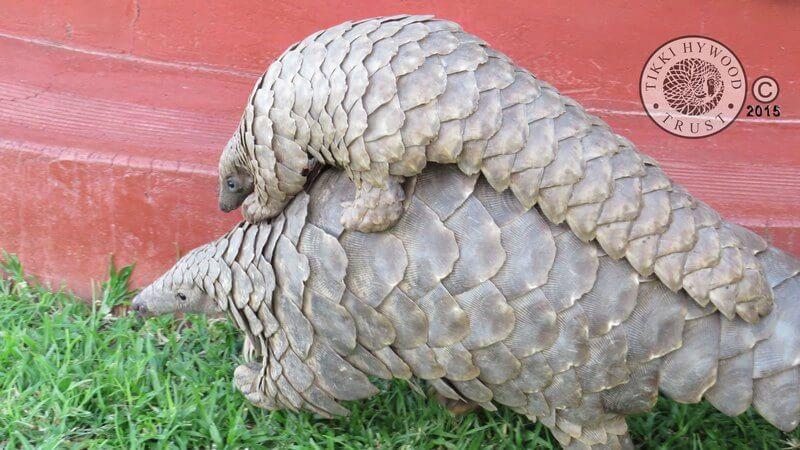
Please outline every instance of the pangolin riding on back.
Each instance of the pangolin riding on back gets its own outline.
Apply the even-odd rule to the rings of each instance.
[[[773,294],[755,254],[755,245],[730,232],[725,223],[713,210],[670,181],[654,161],[638,153],[635,147],[575,102],[452,22],[421,16],[400,16],[344,23],[312,35],[288,49],[256,83],[239,126],[220,159],[220,206],[228,211],[242,204],[245,218],[252,224],[277,215],[303,187],[312,161],[343,168],[356,186],[355,199],[346,206],[341,219],[347,229],[372,232],[392,227],[403,213],[403,181],[420,173],[428,162],[455,164],[467,175],[481,173],[498,192],[509,189],[527,209],[537,205],[554,224],[567,223],[573,233],[586,243],[594,238],[611,258],[624,258],[644,277],[654,274],[672,290],[685,289],[702,307],[711,303],[728,317],[754,322],[771,311]]]

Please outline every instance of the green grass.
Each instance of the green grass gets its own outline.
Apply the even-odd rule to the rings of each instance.
[[[180,319],[162,317],[143,322],[130,317],[116,317],[111,313],[131,299],[128,283],[131,268],[113,269],[91,306],[63,292],[53,292],[28,280],[16,258],[6,256],[0,268],[7,275],[0,279],[0,448],[126,448],[263,447],[296,448],[553,448],[555,442],[541,424],[532,424],[508,410],[454,417],[400,381],[380,384],[385,393],[367,401],[348,405],[352,411],[350,417],[324,421],[305,413],[265,412],[250,406],[231,384],[232,371],[240,361],[241,340],[235,329],[224,321],[195,317]],[[635,443],[645,448],[784,448],[799,440],[797,432],[790,436],[780,433],[752,412],[730,419],[707,405],[681,405],[661,399],[652,414],[635,416],[629,421]]]

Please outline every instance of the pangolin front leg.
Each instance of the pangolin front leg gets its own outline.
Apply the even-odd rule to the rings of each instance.
[[[275,409],[276,405],[274,401],[265,395],[261,384],[262,378],[262,367],[259,362],[253,361],[248,363],[240,365],[235,369],[233,379],[234,385],[245,397],[249,401],[257,407],[269,410]]]
[[[453,399],[446,397],[434,389],[430,389],[428,393],[429,397],[433,399],[441,406],[451,414],[455,416],[459,416],[468,414],[476,410],[479,406],[478,404],[472,401]]]
[[[249,223],[255,224],[274,217],[282,211],[285,206],[285,202],[276,202],[268,201],[266,204],[260,200],[257,193],[253,192],[247,196],[242,205],[242,213],[245,220]]]
[[[344,228],[352,231],[369,232],[378,232],[386,230],[396,224],[404,210],[403,203],[405,196],[401,183],[403,178],[391,175],[387,180],[384,187],[377,187],[368,182],[363,182],[357,187],[354,201],[343,203],[344,209],[341,219]]]

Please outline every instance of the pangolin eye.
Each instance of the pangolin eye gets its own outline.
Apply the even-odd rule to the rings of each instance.
[[[180,292],[178,293],[177,294],[177,298],[182,301],[186,301],[187,297],[184,293]]]
[[[228,188],[232,190],[236,189],[236,184],[234,180],[232,179],[228,179],[226,183]]]

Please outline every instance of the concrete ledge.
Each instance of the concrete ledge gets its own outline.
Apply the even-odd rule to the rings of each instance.
[[[0,248],[18,254],[28,270],[57,286],[63,282],[81,296],[90,294],[91,280],[102,280],[112,252],[120,265],[136,261],[135,283],[147,282],[172,264],[177,254],[216,237],[240,219],[238,214],[223,215],[216,207],[216,165],[219,152],[238,120],[240,106],[249,92],[250,77],[172,67],[82,53],[17,40],[0,38],[0,56],[6,69],[0,76],[0,179],[4,180],[0,196]]]
[[[80,296],[90,295],[92,281],[103,280],[110,255],[115,254],[117,264],[137,263],[134,282],[140,284],[150,281],[170,266],[178,255],[223,233],[239,219],[238,214],[225,215],[218,211],[214,186],[216,182],[214,167],[153,160],[126,159],[118,161],[78,149],[35,148],[19,143],[1,142],[0,147],[0,177],[16,188],[0,191],[0,245],[8,251],[18,254],[28,270],[57,287],[63,282]]]
[[[216,162],[221,149],[235,127],[255,77],[252,73],[159,62],[123,55],[77,49],[24,38],[0,37],[0,56],[5,70],[0,74],[0,228],[0,248],[17,253],[30,271],[57,285],[63,282],[80,295],[89,295],[92,280],[103,279],[110,254],[115,254],[119,265],[136,261],[135,284],[147,283],[172,263],[177,255],[219,235],[240,219],[238,213],[225,215],[216,209]],[[649,122],[631,93],[619,93],[618,98],[598,97],[596,88],[563,89],[663,164],[669,174],[725,216],[765,234],[773,244],[800,255],[800,122],[796,114],[773,122],[741,119],[726,131],[708,139],[686,140],[668,135]],[[558,75],[550,82],[559,87]]]

